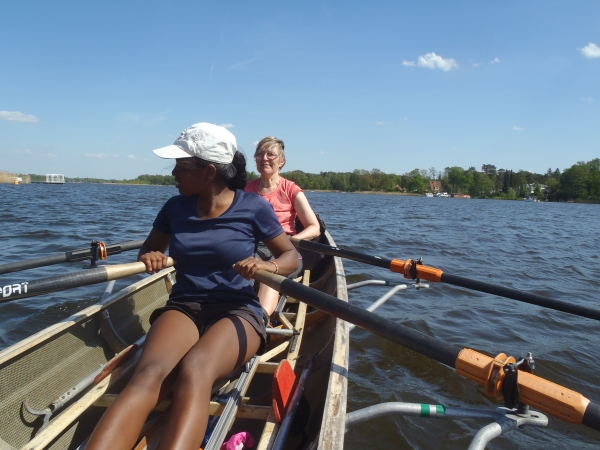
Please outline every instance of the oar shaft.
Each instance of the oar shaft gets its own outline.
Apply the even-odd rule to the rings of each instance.
[[[564,312],[596,320],[600,320],[600,309],[595,309],[535,294],[524,292],[501,286],[495,285],[450,274],[444,272],[441,277],[441,282],[499,296]]]
[[[434,267],[419,264],[413,265],[411,260],[391,260],[375,256],[364,255],[360,253],[310,241],[289,238],[294,246],[299,248],[336,256],[384,268],[403,275],[407,278],[411,278],[412,268],[417,278],[433,282],[441,282],[503,297],[552,309],[595,320],[600,320],[600,308],[596,309],[573,304],[563,301],[535,294],[528,293],[505,287],[482,282],[446,273]]]
[[[84,270],[68,274],[55,276],[36,280],[19,282],[6,285],[0,287],[0,303],[40,295],[46,293],[65,290],[90,285],[118,279],[145,272],[147,268],[143,262],[134,262],[134,263],[100,266],[93,269]],[[173,260],[168,257],[167,267],[173,266]]]
[[[282,293],[341,319],[354,324],[385,338],[431,358],[452,368],[456,368],[457,373],[486,387],[486,391],[494,381],[490,376],[495,359],[469,349],[460,349],[441,341],[357,307],[329,295],[280,276],[263,271],[257,271],[253,278]],[[520,401],[568,422],[579,423],[600,431],[600,409],[598,405],[576,392],[529,373],[519,372],[518,384],[521,392]]]
[[[261,282],[282,293],[304,302],[309,305],[358,326],[440,362],[453,368],[456,358],[462,349],[452,346],[400,324],[394,322],[329,295],[283,277],[263,271],[259,271],[253,276],[257,281]]]
[[[290,240],[295,247],[310,250],[356,261],[384,268],[389,269],[392,260],[376,256],[366,255],[361,253],[324,244],[317,243],[312,241],[290,238]]]
[[[67,262],[71,262],[80,261],[93,258],[91,248],[88,248],[70,251],[60,254],[42,257],[6,264],[0,265],[0,274],[14,272]],[[116,244],[106,245],[107,255],[111,255],[135,249],[139,249],[145,240],[134,240]]]

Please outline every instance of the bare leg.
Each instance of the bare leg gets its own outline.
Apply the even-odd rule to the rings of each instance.
[[[259,299],[263,309],[267,312],[269,316],[275,311],[279,297],[279,292],[271,288],[263,283],[260,284],[258,295]]]
[[[114,403],[105,413],[96,427],[86,447],[87,450],[104,449],[130,449],[135,445],[147,416],[157,404],[163,382],[192,347],[198,342],[199,336],[198,329],[191,319],[181,312],[170,310],[161,314],[153,324],[148,334],[140,360],[130,381]]]
[[[232,316],[220,320],[212,326],[208,330],[185,356],[179,365],[179,375],[174,390],[174,398],[171,416],[160,446],[160,450],[171,449],[198,449],[205,434],[208,417],[211,389],[215,381],[224,377],[252,357],[260,347],[260,338],[255,329],[245,320],[236,316]]]

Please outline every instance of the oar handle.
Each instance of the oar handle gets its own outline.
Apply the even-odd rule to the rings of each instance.
[[[0,303],[34,296],[46,293],[65,290],[109,281],[118,279],[142,273],[146,271],[146,267],[143,261],[123,264],[99,266],[93,269],[84,270],[62,275],[29,281],[23,281],[2,286],[0,286]],[[168,257],[166,267],[171,267],[174,263],[173,259]]]

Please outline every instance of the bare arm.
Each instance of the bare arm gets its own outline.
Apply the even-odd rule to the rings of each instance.
[[[303,231],[294,236],[299,239],[312,239],[320,235],[320,226],[316,216],[309,203],[304,193],[298,193],[294,202],[294,208],[301,222],[305,228]]]
[[[243,276],[247,279],[251,278],[257,270],[263,270],[285,276],[290,274],[296,270],[299,265],[297,252],[284,232],[275,238],[264,242],[264,243],[276,259],[272,262],[259,259],[254,257],[250,257],[236,263],[233,267]]]
[[[163,269],[166,265],[167,261],[167,257],[164,253],[169,245],[171,234],[165,234],[160,232],[153,228],[140,249],[138,256],[138,260],[144,262],[149,273],[155,273]]]

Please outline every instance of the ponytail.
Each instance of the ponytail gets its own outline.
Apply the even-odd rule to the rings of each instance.
[[[231,164],[235,170],[235,173],[232,178],[226,180],[227,187],[232,190],[238,190],[236,189],[244,190],[246,186],[247,181],[246,162],[245,156],[238,150],[234,155],[233,160]]]

